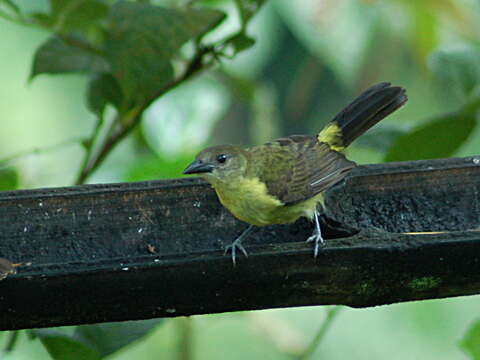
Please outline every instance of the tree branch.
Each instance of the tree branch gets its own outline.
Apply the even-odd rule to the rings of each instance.
[[[363,307],[415,300],[474,294],[480,293],[480,234],[479,229],[480,209],[480,167],[476,158],[465,158],[388,164],[360,167],[352,171],[345,181],[329,190],[325,197],[328,219],[322,224],[327,243],[315,260],[312,255],[312,247],[304,241],[311,234],[312,225],[303,219],[294,224],[261,228],[244,243],[250,256],[238,258],[236,267],[222,251],[247,226],[232,217],[221,205],[210,186],[196,179],[81,186],[66,188],[0,192],[0,256],[15,263],[32,264],[18,267],[16,272],[0,282],[0,307],[5,310],[0,317],[1,330],[139,319],[281,307],[327,304]]]

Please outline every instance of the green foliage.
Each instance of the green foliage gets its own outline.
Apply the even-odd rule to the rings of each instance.
[[[7,8],[9,10],[19,15],[20,11],[19,7],[15,4],[13,0],[0,0],[0,8],[3,6]]]
[[[468,355],[469,355],[472,360],[480,360],[480,321],[476,321],[468,330],[461,341],[460,340],[459,347]]]
[[[480,82],[480,48],[472,46],[467,47],[439,50],[433,53],[430,58],[430,67],[440,86],[450,90],[450,94],[456,97],[462,103],[468,102],[479,86]]]
[[[111,9],[109,33],[105,46],[106,56],[112,66],[112,71],[115,77],[120,84],[127,101],[137,104],[155,97],[156,94],[173,81],[174,74],[171,61],[176,52],[186,41],[200,37],[220,22],[224,17],[221,12],[207,9],[190,9],[180,10],[156,7],[146,4],[119,2]]]
[[[452,114],[439,117],[432,120],[410,132],[397,138],[390,148],[385,157],[385,161],[402,161],[439,158],[448,157],[455,153],[459,148],[468,138],[476,126],[476,117],[470,114]]]
[[[239,12],[241,24],[243,30],[247,25],[251,19],[265,2],[267,0],[234,0]]]
[[[53,74],[57,74],[73,72],[99,72],[108,71],[110,66],[103,58],[84,49],[68,44],[59,37],[52,37],[43,44],[37,49],[32,67],[31,79],[40,74],[44,73]],[[72,38],[71,40],[72,44],[76,40]],[[80,42],[84,40],[78,39]]]
[[[124,100],[123,97],[122,91],[116,79],[109,73],[97,73],[92,76],[89,83],[89,87],[87,91],[87,106],[93,113],[100,117],[102,115],[106,105],[109,104],[113,105],[116,109],[120,109]]]
[[[79,1],[71,0],[50,0],[51,12],[50,19],[53,27],[57,33],[69,33],[73,31],[88,31],[96,22],[101,20],[106,17],[109,11],[109,7],[106,0],[83,0]]]
[[[480,76],[480,49],[470,47],[459,50],[440,50],[432,54],[430,61],[430,67],[437,81],[451,94],[456,96],[461,107],[456,113],[446,114],[435,117],[409,132],[396,138],[385,157],[385,161],[401,161],[439,158],[452,156],[466,141],[475,128],[477,121],[477,115],[480,108],[480,96],[479,92]]]
[[[85,344],[57,330],[43,329],[32,331],[35,336],[38,337],[50,355],[55,360],[100,360],[101,358],[99,354],[94,349],[90,348]]]
[[[141,338],[162,323],[164,319],[153,319],[141,321],[130,321],[114,323],[110,323],[91,325],[86,325],[78,326],[75,331],[73,337],[86,344],[93,349],[103,358],[134,342]]]
[[[92,83],[88,89],[89,108],[97,114],[104,108],[105,104],[110,103],[118,109],[126,110],[150,101],[162,94],[162,90],[174,81],[173,59],[177,52],[187,41],[195,39],[199,40],[205,33],[214,28],[223,20],[224,14],[218,10],[189,8],[181,9],[166,8],[145,3],[117,1],[109,8],[106,2],[93,0],[74,1],[51,0],[51,14],[34,14],[33,20],[48,28],[57,35],[47,41],[36,51],[31,77],[44,73],[86,72],[92,74]],[[96,36],[91,37],[91,27],[97,29]],[[91,98],[100,98],[93,105]],[[122,91],[119,95],[118,85]]]
[[[14,168],[8,167],[4,168],[0,168],[0,191],[8,190],[12,190],[16,189],[18,182],[18,176],[17,172]]]
[[[140,339],[162,322],[161,318],[142,321],[129,321],[117,323],[110,323],[91,325],[83,325],[76,328],[73,334],[68,334],[64,331],[47,329],[42,329],[32,330],[32,334],[40,340],[54,360],[99,360]]]

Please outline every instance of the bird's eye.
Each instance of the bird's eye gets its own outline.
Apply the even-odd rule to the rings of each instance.
[[[217,162],[222,163],[224,163],[226,161],[227,157],[225,154],[219,154],[216,158]]]

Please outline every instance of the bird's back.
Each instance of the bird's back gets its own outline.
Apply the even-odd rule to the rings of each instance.
[[[277,139],[266,144],[246,149],[250,155],[248,177],[258,177],[261,182],[265,183],[269,194],[278,199],[285,205],[293,205],[311,198],[343,179],[349,170],[354,167],[355,163],[346,159],[343,154],[333,150],[326,144],[319,141],[316,136],[294,135]]]

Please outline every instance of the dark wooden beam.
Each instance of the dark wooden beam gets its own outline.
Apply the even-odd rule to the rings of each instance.
[[[247,226],[232,217],[220,204],[209,186],[197,179],[83,186],[7,192],[0,193],[0,256],[17,263],[32,263],[17,268],[18,273],[0,281],[0,330],[15,329],[187,315],[254,309],[322,304],[339,304],[362,307],[405,301],[475,294],[480,293],[480,262],[479,203],[480,169],[477,158],[465,158],[388,164],[360,167],[354,170],[346,180],[329,191],[326,198],[328,220],[325,227],[329,241],[315,260],[311,245],[304,242],[312,230],[311,224],[302,220],[292,225],[275,226],[259,229],[245,245],[251,256],[240,258],[234,268],[229,256],[223,256],[223,249]],[[433,232],[439,233],[404,234],[400,232]]]

